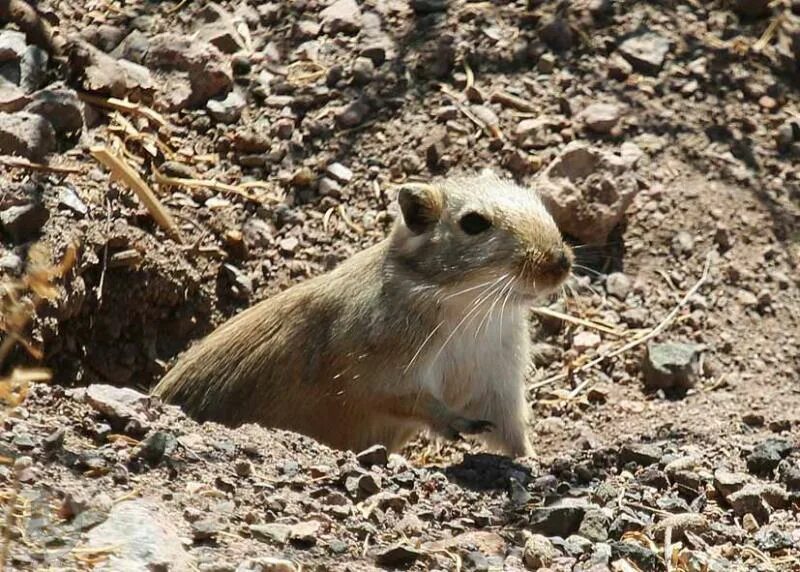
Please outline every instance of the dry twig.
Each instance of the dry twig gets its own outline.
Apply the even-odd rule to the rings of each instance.
[[[117,179],[133,190],[159,225],[167,231],[180,244],[182,240],[178,228],[168,211],[161,203],[147,184],[131,166],[122,158],[116,155],[108,148],[104,146],[99,146],[89,149],[93,157],[111,171],[113,177]]]
[[[555,318],[578,325],[597,330],[616,337],[621,337],[623,334],[617,330],[608,326],[595,321],[588,320],[560,312],[547,307],[535,307],[533,310],[534,313],[545,316]]]
[[[53,165],[31,162],[25,159],[8,157],[0,158],[0,165],[11,168],[27,169],[32,171],[47,172],[64,175],[75,174],[83,174],[85,170],[79,167],[74,167]]]
[[[666,327],[672,323],[680,310],[707,280],[711,263],[711,257],[710,252],[707,256],[701,277],[659,324],[649,331],[625,344],[616,350],[603,354],[573,370],[555,375],[533,384],[532,389],[537,389],[573,375],[590,369],[606,360],[624,353],[646,342],[660,334]],[[590,384],[592,380],[586,380],[571,391],[571,397],[576,396]]]

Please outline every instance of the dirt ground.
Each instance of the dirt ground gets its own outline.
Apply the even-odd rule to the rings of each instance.
[[[0,34],[0,279],[9,284],[25,275],[31,244],[45,244],[57,262],[74,243],[78,261],[58,283],[58,296],[41,306],[22,336],[43,353],[40,360],[19,346],[2,367],[45,365],[54,377],[6,415],[0,433],[0,453],[14,464],[0,467],[1,499],[10,516],[4,529],[9,569],[203,570],[207,571],[416,569],[421,570],[800,570],[800,8],[796,1],[533,1],[359,0],[276,2],[48,2],[37,4],[65,47],[35,46],[7,26]],[[513,461],[482,453],[479,443],[437,444],[421,435],[400,457],[377,450],[365,456],[330,450],[303,436],[257,427],[202,425],[145,396],[181,351],[243,308],[324,271],[385,236],[395,217],[394,184],[488,168],[545,192],[578,257],[575,272],[561,298],[531,314],[536,366],[528,380],[535,457]],[[175,223],[172,231],[159,223],[127,185],[111,179],[97,152],[103,146],[124,159],[153,190]],[[676,343],[692,352],[689,391],[655,387],[647,365]],[[573,148],[599,159],[588,174],[569,181],[554,176]],[[615,356],[609,354],[661,326],[658,335]],[[572,316],[568,321],[543,315],[548,310]]]

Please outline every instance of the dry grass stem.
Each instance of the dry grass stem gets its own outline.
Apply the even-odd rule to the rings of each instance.
[[[83,93],[78,93],[78,97],[82,100],[90,104],[95,106],[138,115],[145,118],[159,127],[168,127],[169,125],[162,115],[150,108],[142,104],[134,103],[128,101],[115,98],[106,98],[94,95]]]
[[[567,372],[560,373],[533,384],[533,390],[543,387],[572,375],[586,371],[610,358],[620,355],[644,343],[657,336],[673,322],[678,313],[707,280],[711,263],[710,253],[706,257],[704,268],[701,276],[693,286],[659,324],[644,334],[635,338],[617,349],[603,354],[579,367]],[[587,379],[572,390],[571,397],[575,397],[593,381]]]
[[[182,243],[180,233],[176,224],[167,210],[161,203],[147,184],[131,166],[122,158],[116,155],[108,148],[104,146],[98,146],[90,149],[92,156],[112,173],[112,176],[133,190],[159,225],[178,242]]]
[[[80,167],[75,167],[45,164],[32,162],[25,159],[10,157],[4,157],[0,159],[0,165],[10,168],[26,169],[31,171],[46,172],[62,175],[81,174],[85,173],[84,169]]]
[[[533,312],[539,315],[556,318],[571,323],[600,331],[616,337],[622,337],[624,334],[613,328],[601,323],[584,319],[560,312],[547,307],[534,307]]]

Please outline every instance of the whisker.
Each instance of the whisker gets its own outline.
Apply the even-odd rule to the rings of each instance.
[[[575,263],[573,263],[573,266],[578,269],[580,269],[595,275],[599,277],[604,276],[604,274],[587,266]]]
[[[452,298],[460,295],[483,287],[487,285],[491,282],[491,279],[483,283],[473,286],[467,288],[457,292],[448,295],[441,299],[441,301],[445,301]]]
[[[479,293],[471,304],[472,309],[467,312],[453,329],[435,355],[432,361],[435,362],[439,357],[449,342],[454,336],[464,322],[479,309],[483,303],[492,295],[494,290],[499,282],[507,277],[509,275],[506,273],[484,290]],[[485,294],[486,290],[489,290],[488,294]]]
[[[501,306],[500,315],[500,319],[501,327],[503,321],[504,309],[516,284],[518,278],[514,276],[514,278],[511,282],[509,287],[505,298]]]
[[[488,325],[491,321],[490,317],[495,307],[502,297],[506,288],[509,287],[514,280],[514,277],[510,277],[508,281],[501,287],[493,303],[489,307],[486,313],[476,329],[475,334],[475,338],[476,340],[485,322],[488,330]]]
[[[424,340],[419,347],[403,371],[403,375],[406,374],[422,351],[425,346],[435,334],[444,323],[444,321],[442,321],[437,324]]]

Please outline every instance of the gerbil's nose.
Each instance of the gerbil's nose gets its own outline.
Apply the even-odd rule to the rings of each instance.
[[[571,252],[565,246],[555,253],[554,258],[554,266],[559,270],[565,273],[571,269],[573,260],[573,256]]]
[[[574,256],[571,250],[568,246],[564,245],[550,251],[549,261],[548,265],[551,272],[555,274],[564,275],[570,271],[573,263]]]

